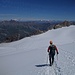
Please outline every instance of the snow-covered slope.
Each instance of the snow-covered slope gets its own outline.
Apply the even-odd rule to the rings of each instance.
[[[69,26],[71,27],[67,27],[54,30],[49,30],[48,32],[38,35],[25,38],[19,41],[14,42],[10,43],[6,43],[0,44],[0,75],[75,75],[75,33],[74,35],[75,30],[75,26]],[[48,66],[49,62],[48,60],[48,56],[47,49],[49,45],[49,42],[51,39],[58,48],[59,52],[58,59],[57,58],[57,54],[55,57],[55,61],[53,66],[52,67]]]

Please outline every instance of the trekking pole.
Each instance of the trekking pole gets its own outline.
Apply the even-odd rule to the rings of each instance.
[[[49,64],[49,54],[47,54],[47,62],[45,63]]]
[[[58,53],[57,55],[57,61],[58,59]]]
[[[56,58],[58,61],[58,55],[56,51]]]
[[[48,63],[48,54],[47,56],[47,65]]]

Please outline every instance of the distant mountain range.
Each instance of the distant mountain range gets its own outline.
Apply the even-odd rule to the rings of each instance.
[[[0,43],[5,42],[10,42],[15,41],[21,39],[25,37],[29,37],[30,36],[39,34],[47,31],[47,30],[60,28],[65,26],[74,25],[75,25],[75,21],[63,21],[65,22],[61,21],[40,21],[42,20],[36,21],[24,21],[26,22],[22,21],[24,22],[20,21],[11,20],[9,21],[0,21]]]

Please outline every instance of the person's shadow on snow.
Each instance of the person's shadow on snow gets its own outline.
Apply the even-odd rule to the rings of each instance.
[[[43,64],[39,65],[34,65],[37,67],[42,67],[49,66],[49,64]]]

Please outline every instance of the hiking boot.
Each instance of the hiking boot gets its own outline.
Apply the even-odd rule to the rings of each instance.
[[[53,66],[51,64],[48,66]]]

